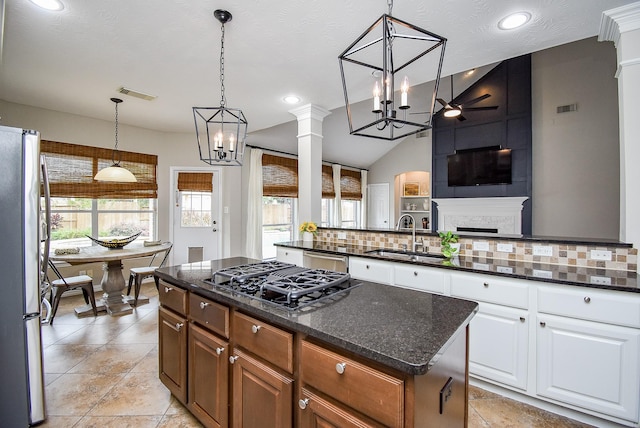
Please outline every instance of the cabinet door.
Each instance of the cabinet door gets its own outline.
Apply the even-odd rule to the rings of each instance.
[[[481,303],[479,311],[474,317],[470,324],[469,365],[470,373],[479,376],[524,390],[526,390],[527,384],[529,323],[528,312],[520,310]]]
[[[179,401],[186,405],[187,387],[187,332],[186,319],[171,312],[160,306],[159,311],[159,377],[162,382]]]
[[[637,423],[640,385],[640,361],[639,354],[640,330],[548,315],[538,315],[537,338],[537,393],[542,396]]]
[[[393,264],[388,262],[353,257],[349,257],[349,272],[352,278],[372,281],[385,284],[393,284]]]
[[[394,279],[395,285],[408,288],[440,294],[444,294],[444,288],[445,274],[443,269],[422,267],[420,266],[400,264],[399,263],[394,266]]]
[[[372,421],[366,421],[343,408],[333,404],[304,388],[302,390],[302,396],[298,403],[299,407],[299,420],[300,428],[354,428],[377,427],[382,427],[384,426]]]
[[[277,247],[277,255],[276,259],[281,262],[294,264],[299,266],[303,266],[303,250],[299,249],[292,248],[286,247]]]
[[[232,375],[233,382],[232,386],[233,392],[233,427],[242,428],[288,428],[292,427],[293,380],[277,372],[261,361],[235,348],[232,357],[233,362]]]
[[[206,427],[228,427],[228,343],[209,332],[193,324],[189,324],[189,383],[188,408]]]

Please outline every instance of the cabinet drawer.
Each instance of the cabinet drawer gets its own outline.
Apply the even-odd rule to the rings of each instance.
[[[366,415],[388,426],[395,427],[403,427],[404,389],[404,384],[402,380],[335,353],[303,340],[301,355],[302,379],[303,383],[316,389]]]
[[[451,273],[451,296],[463,298],[519,308],[528,309],[529,305],[529,286],[516,280],[507,280],[487,275]]]
[[[394,278],[395,284],[401,286],[434,293],[444,294],[444,272],[440,269],[431,269],[417,266],[407,265],[396,265],[395,267]]]
[[[286,247],[277,247],[277,260],[285,263],[289,263],[294,264],[299,266],[303,266],[303,251],[299,249],[295,249]]]
[[[546,313],[581,319],[639,328],[640,324],[640,297],[631,293],[601,290],[585,287],[569,287],[559,286],[555,287],[545,286],[538,286],[538,311]]]
[[[237,312],[233,313],[233,336],[237,345],[250,351],[280,368],[290,373],[293,373],[293,335],[259,320]]]
[[[212,301],[208,299],[194,294],[189,294],[189,314],[191,319],[196,322],[218,334],[226,338],[229,338],[229,308]]]
[[[187,312],[187,292],[184,290],[166,282],[162,281],[159,288],[159,300],[162,305],[171,309],[181,314],[186,316]]]
[[[349,262],[349,273],[354,278],[372,281],[385,284],[393,284],[393,265],[390,263],[366,259],[362,259],[350,257]]]

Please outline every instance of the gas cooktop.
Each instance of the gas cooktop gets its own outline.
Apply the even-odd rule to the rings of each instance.
[[[345,296],[348,290],[360,284],[352,279],[348,273],[317,269],[311,269],[276,261],[268,261],[252,264],[248,264],[230,267],[216,271],[211,279],[204,282],[291,310],[316,307],[331,300],[338,300]]]

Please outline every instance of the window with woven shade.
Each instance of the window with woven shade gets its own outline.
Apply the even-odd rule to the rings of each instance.
[[[362,200],[361,177],[361,172],[357,171],[349,170],[342,168],[341,171],[340,185],[341,189],[341,200]]]
[[[297,159],[283,157],[267,154],[263,154],[262,159],[263,183],[263,196],[294,198],[298,198],[298,164]]]
[[[322,165],[322,199],[331,199],[335,198],[335,193],[333,179],[333,173],[331,165]]]
[[[113,150],[81,145],[41,140],[41,152],[45,155],[49,177],[51,197],[69,197],[99,199],[126,199],[157,198],[157,183],[156,179],[157,161],[158,156],[131,152],[119,151],[120,165],[130,171],[136,176],[136,183],[100,182],[92,179],[98,171],[112,165]]]
[[[206,192],[213,192],[213,173],[209,172],[178,172],[178,181],[177,186],[179,191]]]

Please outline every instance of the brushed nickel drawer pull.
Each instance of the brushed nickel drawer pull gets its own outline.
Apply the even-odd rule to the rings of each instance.
[[[346,363],[337,363],[335,367],[337,373],[341,375],[345,372],[346,368]]]
[[[174,289],[171,287],[165,286],[164,290],[166,294],[167,293],[168,293]]]
[[[217,348],[216,349],[216,353],[217,355],[221,355],[222,352],[224,352],[225,348],[219,347]]]
[[[416,271],[413,272],[414,276],[418,276],[418,272]]]
[[[309,399],[307,398],[303,399],[300,399],[298,403],[300,409],[305,410],[307,406],[309,403]]]
[[[261,326],[257,325],[252,325],[251,329],[254,334],[257,334],[260,329],[261,329]]]
[[[525,322],[526,321],[525,317],[521,317],[519,318],[521,322]]]
[[[485,288],[488,288],[489,287],[489,283],[488,282],[484,282],[483,284]]]
[[[178,331],[182,330],[180,329],[185,325],[182,323],[176,323],[175,326],[176,330]]]
[[[204,310],[206,307],[210,305],[210,303],[204,302],[201,301],[199,305],[200,307],[200,309]]]
[[[544,322],[540,322],[540,326],[543,327],[547,326],[546,325],[546,322],[542,321]]]
[[[588,302],[589,304],[591,300],[590,297],[586,296],[588,297],[584,297],[584,302],[588,304]]]
[[[234,364],[235,362],[239,357],[237,356],[230,356],[229,358],[229,362],[230,364]]]

